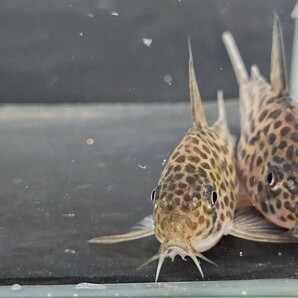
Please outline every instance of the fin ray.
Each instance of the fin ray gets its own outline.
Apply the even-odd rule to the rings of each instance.
[[[298,243],[298,238],[293,237],[290,233],[279,227],[273,224],[263,217],[254,207],[250,206],[251,207],[240,208],[236,211],[232,227],[229,234],[237,237],[245,239],[259,242],[280,243]]]
[[[189,60],[189,84],[190,98],[192,109],[193,127],[196,127],[203,128],[208,126],[200,94],[197,82],[193,64],[193,59],[190,38],[188,38]]]
[[[277,13],[274,13],[274,18],[272,38],[271,64],[270,75],[270,79],[273,92],[278,96],[283,96],[288,94],[287,89],[286,70],[285,65],[283,45],[282,35],[280,23]]]
[[[88,243],[97,244],[110,244],[123,242],[135,240],[151,236],[155,234],[153,227],[151,228],[144,228],[140,230],[133,231],[123,234],[107,236],[97,237],[92,239],[88,241]]]

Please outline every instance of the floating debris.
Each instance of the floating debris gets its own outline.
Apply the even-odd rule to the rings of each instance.
[[[162,166],[164,166],[167,160],[165,159],[163,159]]]
[[[170,74],[166,74],[163,79],[165,83],[169,84],[170,86],[172,83],[172,76]]]
[[[151,46],[153,39],[149,38],[142,38],[143,44],[149,47]]]
[[[88,138],[86,141],[87,144],[89,145],[93,145],[94,143],[94,139],[92,138]]]
[[[112,11],[111,14],[113,16],[119,16],[119,13],[114,11]]]
[[[146,169],[147,165],[142,165],[138,164],[138,168],[139,167],[142,169]]]

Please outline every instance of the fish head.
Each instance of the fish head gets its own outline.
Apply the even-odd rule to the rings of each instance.
[[[209,127],[199,131],[191,129],[172,154],[162,173],[158,184],[152,194],[152,199],[154,203],[153,222],[156,237],[161,243],[158,255],[162,264],[165,257],[179,255],[183,258],[188,255],[196,262],[196,256],[204,258],[201,253],[214,246],[228,229],[233,217],[237,192],[237,184],[231,150],[233,146],[227,146],[217,130]]]
[[[243,156],[243,149],[240,153],[239,158],[242,164],[243,172],[246,176],[246,186],[250,193],[254,204],[259,211],[271,221],[277,225],[290,229],[295,226],[298,220],[298,116],[298,105],[289,96],[277,98],[269,94],[263,104],[264,106],[257,114],[255,125],[255,131],[246,144],[246,151]],[[254,144],[250,144],[252,139]]]

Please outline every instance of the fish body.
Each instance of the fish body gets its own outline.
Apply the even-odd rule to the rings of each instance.
[[[241,125],[241,133],[237,148],[237,166],[241,180],[254,205],[264,217],[276,225],[289,230],[288,235],[298,238],[298,104],[289,96],[286,82],[281,31],[278,19],[275,15],[273,30],[273,35],[271,59],[271,82],[269,83],[260,73],[257,66],[252,66],[250,78],[247,72],[231,34],[227,32],[222,36],[231,60],[239,86]]]
[[[187,255],[194,261],[203,278],[203,273],[197,257],[201,258],[211,263],[215,264],[201,254],[215,245],[223,235],[228,234],[232,226],[238,191],[238,182],[236,174],[234,150],[232,138],[227,127],[222,93],[218,91],[219,118],[212,126],[208,126],[205,115],[195,75],[191,49],[189,41],[189,85],[193,124],[185,136],[174,150],[161,174],[158,184],[152,193],[152,200],[154,205],[153,216],[153,224],[144,226],[138,231],[134,231],[124,235],[109,236],[92,239],[91,243],[112,243],[140,238],[154,234],[161,244],[158,253],[149,260],[146,264],[154,260],[159,259],[156,276],[157,280],[163,262],[166,257],[174,258],[178,254],[184,259]]]

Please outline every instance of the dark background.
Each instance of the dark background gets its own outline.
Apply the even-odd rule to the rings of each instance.
[[[296,1],[241,0],[221,1],[211,0],[205,1],[191,0],[173,1],[143,0],[63,1],[33,0],[19,1],[0,1],[0,103],[53,103],[76,102],[136,102],[183,101],[188,100],[187,67],[187,36],[191,37],[197,75],[202,95],[205,100],[214,99],[218,88],[224,88],[226,97],[235,97],[238,92],[230,64],[221,41],[221,35],[224,30],[230,30],[234,35],[247,65],[257,63],[264,74],[268,75],[272,24],[272,15],[274,8],[280,16],[284,31],[288,62],[290,61],[293,30],[293,21],[290,15]],[[146,47],[141,38],[152,38],[151,47]],[[173,77],[171,85],[163,81],[167,73]]]

